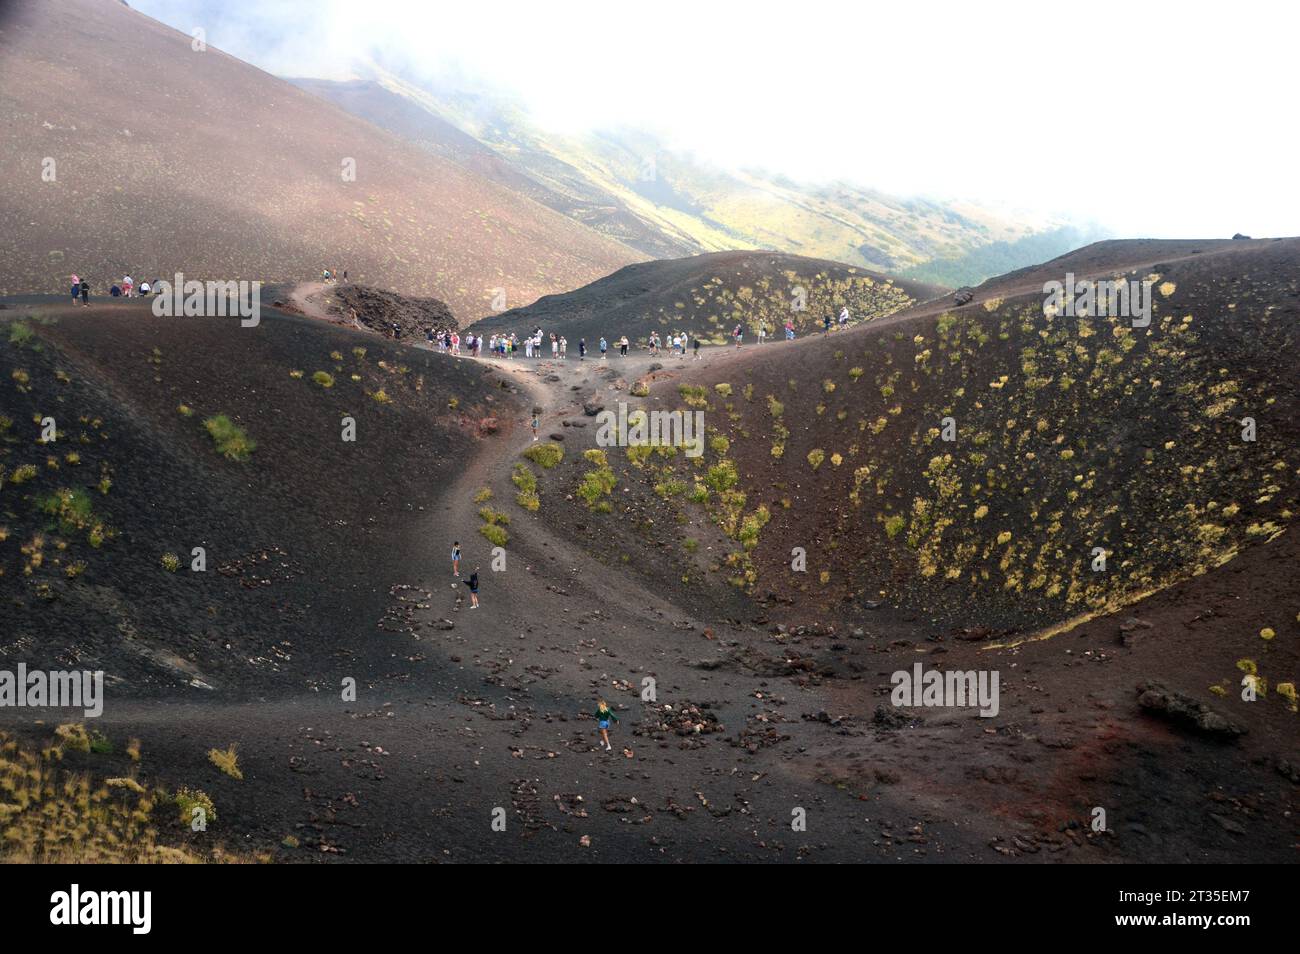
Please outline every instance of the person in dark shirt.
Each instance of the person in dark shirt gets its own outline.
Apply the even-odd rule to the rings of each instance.
[[[477,567],[467,581],[463,581],[470,591],[471,605],[470,609],[479,608],[478,594],[479,582]]]

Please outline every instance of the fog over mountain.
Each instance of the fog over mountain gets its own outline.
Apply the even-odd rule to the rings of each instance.
[[[1083,20],[1071,9],[1014,1],[999,15],[996,47],[985,41],[987,10],[920,3],[852,10],[830,0],[790,6],[766,2],[747,4],[741,17],[732,6],[665,2],[651,8],[579,2],[559,14],[549,6],[516,2],[448,7],[396,0],[359,5],[340,0],[255,3],[250,0],[140,0],[136,7],[187,32],[203,27],[210,42],[279,75],[345,79],[370,60],[436,86],[454,79],[511,93],[547,130],[570,133],[618,125],[657,132],[673,147],[732,170],[755,166],[809,183],[846,182],[895,194],[977,202],[999,212],[1097,223],[1116,234],[1178,236],[1293,233],[1300,208],[1296,195],[1279,195],[1266,184],[1282,177],[1298,142],[1294,125],[1276,122],[1265,91],[1289,86],[1290,37],[1271,26],[1273,6],[1248,0],[1207,30],[1198,4],[1099,2]],[[1205,184],[1229,180],[1234,188],[1206,195]],[[1266,136],[1269,149],[1245,148]]]

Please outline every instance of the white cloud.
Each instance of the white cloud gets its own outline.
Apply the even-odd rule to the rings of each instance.
[[[136,0],[138,9],[184,30],[203,24],[211,43],[278,75],[347,76],[354,61],[378,55],[429,75],[455,69],[515,92],[541,124],[569,131],[619,124],[652,128],[673,143],[726,166],[758,166],[806,181],[841,179],[891,192],[1004,203],[1100,221],[1122,235],[1190,236],[1300,234],[1300,192],[1292,182],[1300,138],[1294,115],[1293,51],[1300,16],[1294,4],[1096,1],[1085,5],[1013,0],[990,4],[909,0],[881,5],[841,0],[615,3],[583,0],[444,4],[412,0]]]

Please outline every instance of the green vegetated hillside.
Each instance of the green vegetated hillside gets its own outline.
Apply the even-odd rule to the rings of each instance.
[[[692,525],[707,521],[723,528],[734,543],[721,572],[755,595],[809,599],[850,611],[876,601],[944,623],[1010,629],[1049,624],[1114,605],[1229,560],[1242,548],[1284,532],[1297,509],[1296,383],[1290,365],[1297,343],[1298,240],[1285,240],[1242,253],[1190,259],[1152,271],[1113,274],[1154,282],[1151,326],[1135,330],[1128,319],[1044,315],[1042,295],[1032,295],[879,324],[793,346],[783,345],[655,398],[705,410],[711,438],[704,458],[652,460],[651,482],[680,481],[683,493],[673,495]],[[807,550],[807,572],[791,572],[793,547]],[[1243,439],[1248,417],[1255,422],[1254,441]],[[1105,571],[1093,570],[1098,548],[1105,554]],[[943,440],[946,422],[956,439]]]
[[[901,197],[844,183],[812,185],[758,170],[726,170],[672,148],[650,132],[609,128],[584,134],[563,134],[540,128],[519,104],[504,94],[446,84],[416,83],[372,63],[358,68],[365,78],[346,82],[299,79],[296,84],[431,151],[454,160],[655,259],[697,252],[767,248],[884,271],[897,271],[936,260],[964,262],[943,271],[967,281],[980,264],[963,258],[998,242],[1002,250],[979,278],[1042,259],[1043,243],[1023,247],[1018,243],[1044,232],[1059,238],[1058,223],[994,212],[974,204]],[[1057,241],[1047,255],[1072,248]],[[918,280],[945,282],[930,275],[917,275]]]

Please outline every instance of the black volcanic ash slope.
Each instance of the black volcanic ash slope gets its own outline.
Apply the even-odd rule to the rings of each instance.
[[[8,309],[0,353],[0,624],[8,635],[2,656],[35,667],[70,662],[102,670],[135,694],[196,681],[229,691],[274,682],[302,688],[372,637],[387,600],[386,586],[414,578],[432,543],[415,534],[427,507],[506,405],[506,393],[483,380],[483,370],[313,320],[265,313],[257,328],[242,328],[232,319],[155,319],[143,304],[132,302],[43,318]],[[57,422],[58,440],[42,444],[40,421],[49,416]],[[207,571],[190,572],[192,548],[206,549]],[[343,441],[343,418],[356,421],[356,442]],[[243,454],[240,433],[256,444]],[[222,432],[221,415],[239,431]]]
[[[1124,275],[1153,281],[1154,311],[1150,327],[1135,330],[1126,319],[1044,317],[1041,292],[895,319],[805,342],[769,345],[652,389],[646,406],[701,408],[712,436],[703,458],[630,460],[623,450],[609,454],[622,479],[672,489],[667,507],[681,513],[683,537],[710,522],[731,534],[733,552],[718,570],[751,592],[847,612],[876,601],[947,626],[1032,627],[1102,610],[1229,560],[1244,548],[1273,538],[1289,525],[1297,509],[1297,386],[1289,364],[1300,345],[1300,239],[1179,259],[1154,272],[1142,267]],[[791,573],[791,547],[807,548],[807,573]],[[1106,571],[1092,570],[1095,547],[1106,552]],[[1243,421],[1256,421],[1256,441],[1243,441]],[[946,417],[955,424],[955,441],[942,439]],[[1112,254],[1103,264],[1103,276],[1118,268]],[[1055,267],[1087,273],[1068,258]]]

